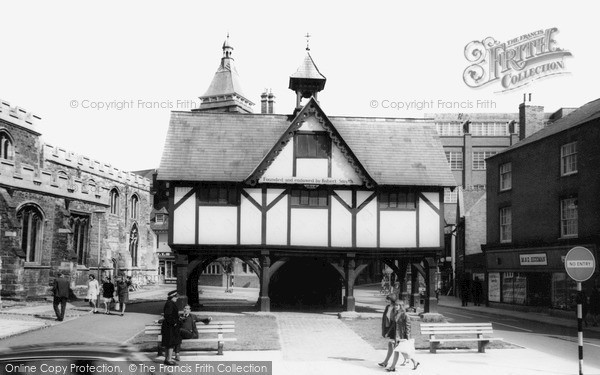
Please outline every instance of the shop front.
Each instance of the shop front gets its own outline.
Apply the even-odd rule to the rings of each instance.
[[[487,297],[490,306],[501,304],[508,305],[524,306],[544,309],[575,310],[576,284],[566,273],[564,266],[564,260],[567,253],[573,246],[566,247],[513,249],[488,249],[484,252],[487,269],[486,277]],[[597,275],[583,285],[585,290],[592,288]],[[589,249],[595,252],[594,247],[590,245]]]

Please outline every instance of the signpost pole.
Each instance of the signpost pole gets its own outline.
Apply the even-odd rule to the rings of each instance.
[[[577,301],[577,309],[578,331],[578,345],[579,367],[579,375],[583,375],[583,332],[582,303],[585,303],[585,301],[582,301],[582,283],[577,281],[577,292],[579,297]]]

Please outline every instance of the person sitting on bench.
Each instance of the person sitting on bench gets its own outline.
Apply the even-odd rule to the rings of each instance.
[[[196,326],[196,322],[203,322],[204,324],[208,324],[212,321],[212,317],[205,318],[203,319],[191,313],[191,308],[188,304],[184,308],[182,317],[180,315],[180,336],[182,340],[191,339],[199,339],[199,334]],[[179,361],[180,359],[179,351],[180,353],[181,343],[175,349],[174,360]]]

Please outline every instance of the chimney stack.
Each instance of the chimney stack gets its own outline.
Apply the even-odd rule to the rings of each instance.
[[[531,93],[527,94],[524,94],[524,101],[519,106],[519,141],[529,136],[544,128],[545,124],[544,106],[536,106],[531,104]]]
[[[275,97],[273,93],[269,90],[267,102],[267,113],[272,114],[274,113],[274,109]]]
[[[266,88],[265,90],[261,95],[261,114],[266,114],[267,112],[267,104],[268,96]]]

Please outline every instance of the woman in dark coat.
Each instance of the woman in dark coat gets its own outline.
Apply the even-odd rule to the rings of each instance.
[[[382,318],[382,336],[386,338],[390,327],[392,323],[394,305],[397,299],[395,295],[391,294],[386,297],[387,304],[384,310]],[[388,349],[385,360],[377,365],[383,367],[387,367],[388,362],[392,355],[394,347],[395,342],[390,340],[388,343]]]
[[[410,350],[403,346],[411,337],[411,329],[410,320],[401,302],[402,301],[396,301],[394,305],[394,309],[392,322],[386,336],[395,342],[394,357],[391,367],[386,370],[390,372],[396,371],[395,367],[401,353],[403,356],[403,366],[406,362],[409,358],[413,363],[413,370],[416,370],[420,364],[414,357],[414,341],[410,346]]]
[[[164,364],[169,365],[174,365],[177,363],[173,359],[173,349],[181,343],[179,311],[176,304],[177,296],[177,291],[168,292],[168,299],[164,306],[164,318],[161,329],[162,339],[162,345],[166,350],[166,354]]]

